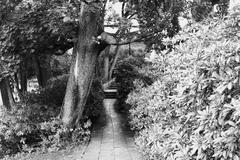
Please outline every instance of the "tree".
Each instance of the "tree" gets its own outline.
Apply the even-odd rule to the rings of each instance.
[[[67,88],[65,96],[61,113],[62,120],[67,127],[72,127],[76,126],[81,118],[89,91],[91,87],[92,80],[94,76],[94,72],[97,60],[98,57],[101,51],[105,49],[109,45],[118,45],[130,43],[137,40],[143,40],[143,36],[135,38],[135,37],[140,35],[133,34],[133,36],[129,38],[123,38],[118,35],[113,36],[103,31],[103,15],[100,11],[104,9],[100,7],[105,5],[98,1],[94,1],[88,2],[82,1],[80,6],[81,8],[80,12],[79,25],[78,39],[74,47],[73,52],[73,58],[70,72],[70,76],[68,81]],[[151,33],[147,32],[145,36],[154,35],[155,31],[153,29]],[[142,21],[142,24],[148,24],[149,22]],[[146,32],[148,28],[144,28]],[[160,7],[160,2],[157,7]],[[134,9],[139,9],[138,7]]]
[[[78,40],[74,47],[70,75],[68,82],[65,96],[64,100],[61,114],[62,120],[67,127],[73,127],[77,125],[82,116],[86,102],[91,86],[94,75],[95,67],[97,58],[100,53],[106,46],[104,42],[100,42],[96,41],[96,37],[98,37],[103,31],[103,20],[101,16],[101,9],[102,4],[97,1],[89,3],[85,2],[81,2],[81,8],[80,12],[79,25]]]
[[[11,109],[11,107],[14,103],[14,101],[12,93],[10,86],[10,84],[9,80],[10,74],[9,69],[11,68],[7,68],[7,67],[3,65],[4,63],[1,59],[0,64],[0,74],[1,72],[0,81],[0,105],[4,105],[7,109]]]
[[[45,55],[41,56],[34,56],[34,65],[38,81],[39,86],[41,87],[45,87],[47,85],[47,81],[51,78],[52,73],[51,72],[51,67],[50,62],[51,56],[49,55]]]
[[[8,21],[1,25],[1,47],[0,52],[2,57],[9,59],[9,62],[18,60],[17,69],[12,73],[20,72],[21,81],[23,88],[26,88],[26,74],[28,59],[32,62],[34,60],[36,72],[39,78],[39,83],[44,86],[46,81],[40,77],[48,77],[41,74],[46,73],[41,71],[43,62],[39,61],[39,57],[42,57],[53,54],[60,55],[73,46],[74,46],[70,75],[64,100],[61,113],[62,120],[67,127],[71,128],[76,126],[81,118],[94,75],[98,56],[108,45],[115,45],[128,44],[134,41],[149,41],[150,46],[165,36],[164,30],[168,28],[167,33],[176,32],[174,28],[174,16],[170,16],[173,12],[177,16],[179,10],[176,9],[181,5],[175,5],[175,0],[170,3],[166,1],[124,1],[123,10],[122,14],[126,20],[133,18],[137,19],[140,23],[140,32],[129,33],[128,29],[124,28],[120,28],[120,34],[112,35],[104,32],[103,27],[106,0],[71,1],[59,0],[48,1],[44,0],[33,0],[35,1],[25,3],[24,1],[16,4]],[[149,5],[154,5],[154,10],[147,9]],[[145,17],[153,17],[157,20],[147,18]],[[145,6],[145,10],[140,8]],[[123,18],[120,22],[125,22]],[[114,68],[114,63],[113,64],[111,68]]]
[[[56,0],[49,2],[48,1],[36,0],[29,2],[18,0],[12,0],[8,2],[3,0],[0,12],[4,18],[0,26],[1,30],[0,43],[1,46],[0,51],[1,57],[8,60],[9,62],[19,60],[20,64],[16,64],[17,69],[12,72],[14,73],[19,72],[19,78],[21,86],[21,92],[27,92],[27,80],[29,73],[29,67],[35,66],[35,72],[37,76],[40,87],[45,87],[47,81],[51,75],[51,70],[49,65],[50,55],[60,55],[73,46],[73,39],[77,29],[77,24],[70,22],[64,23],[62,20],[64,16],[62,14],[68,11],[69,7],[64,1],[58,1]],[[9,10],[10,14],[4,14]]]
[[[9,80],[7,76],[6,78],[1,79],[0,84],[0,105],[4,105],[7,109],[11,109],[11,107],[14,103],[12,92],[10,86]]]
[[[184,1],[179,2],[174,0],[170,1],[154,1],[150,0],[146,1],[128,1],[122,0],[121,7],[121,15],[115,15],[111,16],[116,20],[116,24],[110,25],[107,26],[114,26],[118,28],[118,31],[116,32],[117,38],[117,43],[121,43],[122,40],[129,41],[133,40],[134,41],[138,41],[147,43],[148,48],[152,48],[153,45],[155,49],[162,49],[163,45],[161,43],[162,38],[168,36],[172,36],[178,32],[180,28],[178,22],[178,18],[179,14],[183,9],[185,5]],[[115,50],[115,55],[110,65],[108,74],[110,80],[112,77],[112,73],[114,69],[120,53],[118,51],[120,47],[118,44]],[[139,26],[134,26],[130,20],[136,20],[139,22]],[[130,30],[134,27],[139,28],[139,32],[135,32],[131,33]],[[109,57],[106,57],[107,60]]]
[[[215,11],[220,17],[225,16],[228,12],[228,10],[229,0],[196,0],[192,2],[191,2],[189,7],[191,10],[192,18],[196,21],[198,22],[201,21],[206,18],[210,16],[212,11],[213,11],[213,8],[215,5],[217,10]]]

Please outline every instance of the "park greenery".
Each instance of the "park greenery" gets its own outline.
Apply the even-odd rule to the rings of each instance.
[[[91,133],[91,125],[104,110],[102,104],[104,97],[103,87],[104,83],[115,80],[118,91],[119,110],[124,114],[128,114],[130,126],[136,134],[135,142],[148,160],[217,160],[240,159],[239,149],[240,123],[240,66],[240,7],[236,6],[229,11],[229,0],[195,0],[191,1],[165,0],[122,0],[116,1],[96,0],[3,0],[0,3],[0,89],[1,93],[0,122],[0,158],[7,158],[21,153],[46,152],[57,151],[71,146],[82,145],[89,141]],[[121,3],[121,15],[113,12],[106,16],[108,3]],[[144,50],[131,50],[131,44],[140,42],[145,44]],[[109,33],[103,29],[105,25],[117,28],[116,33]],[[138,21],[138,31],[131,32],[133,18]],[[179,16],[184,18],[189,22],[182,28],[179,23]],[[37,87],[29,89],[29,83],[37,79]],[[154,59],[146,60],[147,55],[156,52]],[[213,11],[214,7],[218,9]]]

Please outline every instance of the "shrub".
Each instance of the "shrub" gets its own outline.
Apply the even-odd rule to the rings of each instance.
[[[144,86],[140,83],[142,82],[135,81],[136,89],[132,92],[129,95],[128,100],[127,98],[127,103],[131,105],[130,114],[131,112],[130,116],[132,127],[132,128],[139,131],[148,127],[153,123],[161,121],[161,122],[166,121],[170,122],[173,117],[167,117],[172,113],[167,113],[165,112],[167,107],[169,107],[170,103],[169,101],[165,99],[165,95],[171,95],[171,88],[173,88],[174,83],[175,82],[170,80],[165,82],[167,83],[165,84],[164,84],[160,81],[156,81],[151,85],[147,87],[142,87]]]
[[[24,101],[25,99],[26,103],[37,103],[39,104],[52,106],[59,107],[61,106],[65,95],[66,85],[67,85],[68,75],[63,75],[49,80],[47,85],[45,88],[41,88],[37,91],[35,92],[27,93],[24,97]]]
[[[114,75],[116,78],[117,87],[118,91],[118,98],[120,105],[123,105],[129,93],[134,89],[134,85],[133,83],[135,79],[138,79],[142,81],[144,86],[152,83],[152,79],[150,76],[143,72],[140,72],[142,66],[143,66],[147,63],[145,63],[143,58],[133,57],[128,57],[128,58],[121,60],[118,62],[114,71]]]
[[[28,105],[19,103],[12,107],[14,108],[10,111],[8,111],[2,106],[1,108],[0,123],[0,157],[11,155],[15,154],[19,152],[31,152],[39,150],[44,151],[49,151],[61,149],[74,142],[79,143],[77,144],[86,142],[89,138],[90,133],[88,129],[89,127],[89,121],[74,130],[70,131],[64,128],[60,121],[56,117],[57,113],[52,107],[44,106],[37,104]]]
[[[47,86],[34,93],[29,93],[27,94],[25,99],[26,99],[28,103],[37,103],[42,105],[46,105],[54,107],[57,109],[57,113],[59,113],[61,108],[61,107],[65,94],[67,82],[69,76],[67,75],[63,75],[52,79],[49,81]],[[93,81],[92,88],[89,94],[86,105],[85,114],[83,114],[87,117],[95,117],[99,116],[103,108],[102,104],[104,97],[104,95],[100,80],[96,78]]]
[[[19,152],[47,151],[53,151],[58,150],[70,145],[85,143],[90,137],[90,130],[91,122],[88,118],[94,118],[100,115],[103,108],[102,103],[104,97],[100,81],[95,79],[89,96],[87,102],[84,113],[84,117],[81,124],[73,130],[66,129],[58,118],[65,92],[68,76],[67,75],[56,78],[50,81],[46,88],[41,89],[35,93],[30,93],[24,96],[23,102],[19,103],[12,107],[12,111],[8,111],[1,105],[0,116],[0,157],[15,154]]]
[[[226,160],[231,159],[235,160],[240,158],[239,150],[240,116],[239,108],[240,100],[240,86],[239,79],[240,75],[239,68],[240,63],[239,32],[239,14],[234,13],[233,17],[230,16],[224,20],[213,19],[200,23],[193,24],[172,39],[166,40],[163,42],[169,44],[174,44],[178,41],[185,41],[175,46],[172,51],[162,52],[157,59],[157,65],[161,68],[165,68],[162,76],[150,86],[144,88],[138,87],[140,84],[136,82],[136,89],[131,92],[127,101],[133,107],[130,111],[131,121],[132,126],[139,131],[139,135],[136,141],[139,146],[150,159],[163,159],[170,160],[174,159],[185,160],[196,160],[221,159]]]
[[[211,2],[205,1],[201,1],[203,2],[195,1],[197,2],[193,2],[190,7],[191,7],[191,13],[194,20],[198,22],[208,17],[213,8]]]

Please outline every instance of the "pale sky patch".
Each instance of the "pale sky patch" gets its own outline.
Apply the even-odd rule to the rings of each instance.
[[[179,24],[181,28],[183,28],[188,24],[188,20],[187,19],[180,16],[181,17],[178,17]]]
[[[105,19],[106,19],[112,15],[113,14],[118,14],[120,18],[121,16],[122,18],[122,2],[108,2],[106,8],[107,8],[106,15]],[[109,33],[117,33],[115,32],[119,29],[117,27],[111,28],[113,27],[105,27],[104,30]],[[132,19],[131,22],[133,26],[139,26],[139,22],[138,24],[137,20]],[[131,29],[130,32],[138,31],[140,29],[135,27]],[[110,23],[108,24],[114,24],[114,22]]]

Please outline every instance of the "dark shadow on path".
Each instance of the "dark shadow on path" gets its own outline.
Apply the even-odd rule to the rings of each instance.
[[[103,105],[103,108],[99,116],[92,119],[92,124],[93,122],[92,126],[92,130],[99,130],[103,127],[106,126],[107,122],[107,116],[105,107]]]
[[[120,108],[126,108],[121,106],[120,105],[118,101],[116,101],[113,107],[114,107],[114,110],[118,117],[119,123],[120,121],[119,125],[119,129],[120,128],[122,132],[122,136],[126,137],[127,138],[133,138],[134,136],[134,131],[131,130],[130,127],[128,113],[128,111],[120,111]]]
[[[117,119],[119,127],[123,136],[132,137],[134,136],[134,132],[130,129],[130,125],[128,121],[128,113],[124,112],[120,112],[119,109],[119,104],[117,100],[116,100],[113,107],[113,111],[115,112],[116,117],[109,117],[112,115],[107,114],[106,109],[104,106],[99,117],[93,119],[92,131],[93,130],[95,131],[100,130],[108,124],[111,119],[112,118],[113,118]]]
[[[114,108],[118,108],[118,104],[116,99],[104,99],[103,105],[105,109],[104,109],[99,118],[94,120],[93,127],[91,136],[91,140],[87,148],[82,160],[141,160],[141,154],[137,150],[134,144],[134,137],[133,139],[134,133],[130,129],[128,122],[128,114],[120,113]]]

